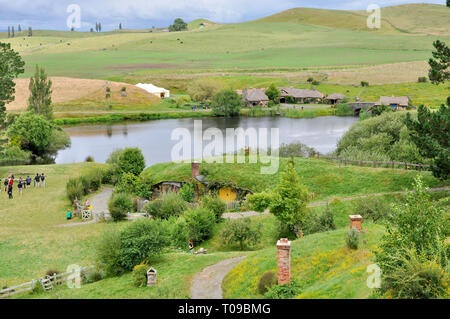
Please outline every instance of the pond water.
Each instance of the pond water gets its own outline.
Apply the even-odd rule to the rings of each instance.
[[[168,119],[134,123],[106,124],[77,126],[64,128],[71,138],[71,147],[58,152],[55,163],[70,163],[83,162],[89,154],[99,163],[104,163],[113,150],[126,147],[139,147],[143,152],[147,165],[171,161],[171,152],[174,145],[178,144],[180,140],[171,140],[172,131],[178,128],[185,128],[193,135],[194,127],[194,121],[199,121],[199,119],[184,118],[186,119]],[[279,128],[280,143],[300,142],[314,148],[321,153],[326,153],[334,150],[339,139],[350,127],[354,123],[360,120],[356,117],[340,117],[329,116],[307,119],[299,119],[276,117],[249,118],[245,117],[237,118],[204,118],[200,120],[203,132],[209,128],[218,128],[223,132],[224,138],[226,128],[255,128],[257,131],[262,128],[268,128],[268,139],[270,143],[270,128]],[[207,144],[211,142],[203,142]]]

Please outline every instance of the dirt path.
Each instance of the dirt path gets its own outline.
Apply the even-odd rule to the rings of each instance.
[[[104,187],[100,193],[92,197],[90,201],[93,208],[93,213],[97,213],[103,212],[106,217],[110,216],[107,203],[112,194],[113,190],[113,189],[108,187]],[[85,222],[69,223],[57,225],[55,226],[59,227],[72,227],[91,224],[97,222],[93,219]]]
[[[191,288],[191,299],[222,299],[222,283],[223,279],[227,273],[233,269],[238,263],[246,258],[246,256],[240,257],[224,260],[213,265],[205,268],[198,274],[194,277]]]

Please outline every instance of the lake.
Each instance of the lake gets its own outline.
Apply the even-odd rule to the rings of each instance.
[[[192,134],[194,130],[194,122],[200,119],[183,118],[185,119],[170,119],[128,123],[88,125],[69,127],[64,129],[71,136],[71,147],[58,152],[55,163],[70,163],[83,162],[89,154],[99,163],[104,163],[112,151],[119,148],[132,147],[140,147],[145,157],[147,165],[171,161],[171,150],[179,141],[171,139],[172,130],[179,128],[185,128]],[[268,128],[270,138],[270,128],[279,128],[280,143],[300,142],[314,148],[321,153],[326,153],[334,150],[338,141],[352,124],[360,120],[356,117],[340,117],[328,116],[308,119],[299,119],[279,117],[264,117],[260,118],[252,117],[228,118],[201,118],[203,132],[209,128],[217,128],[222,131],[224,136],[226,128],[241,128],[245,129],[252,128],[258,129]]]

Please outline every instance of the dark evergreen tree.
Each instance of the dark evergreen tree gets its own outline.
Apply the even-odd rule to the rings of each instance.
[[[14,26],[12,26],[12,30],[11,35],[13,39],[15,35],[15,33]]]
[[[32,27],[29,27],[28,30],[28,37],[32,37],[33,33],[32,32]]]
[[[43,115],[50,120],[53,116],[53,113],[51,103],[52,85],[52,81],[48,79],[44,69],[36,66],[35,74],[31,77],[29,85],[30,95],[28,102],[28,110],[34,111],[35,114]]]
[[[22,31],[21,26],[19,23],[18,28],[18,32],[21,32]]]
[[[102,27],[100,22],[99,24],[99,32],[101,32]]]
[[[405,123],[409,130],[413,141],[418,148],[422,156],[432,159],[434,163],[432,170],[435,177],[445,180],[450,177],[450,164],[449,160],[450,156],[450,149],[449,145],[450,137],[450,97],[447,98],[447,107],[443,103],[439,110],[432,112],[426,107],[422,105],[418,107],[417,120],[413,120],[408,112]]]
[[[436,50],[432,52],[433,58],[430,58],[429,63],[430,67],[429,74],[429,79],[433,84],[437,84],[442,83],[450,79],[450,49],[444,42],[437,40],[433,44]]]
[[[0,41],[0,125],[3,125],[6,115],[6,104],[14,101],[15,86],[15,82],[12,80],[20,74],[24,72],[24,67],[25,63],[17,52],[12,49],[10,44],[2,43]]]
[[[8,38],[12,37],[11,36],[11,30],[9,25],[8,27]]]
[[[122,30],[122,24],[120,22],[119,26],[119,30]]]

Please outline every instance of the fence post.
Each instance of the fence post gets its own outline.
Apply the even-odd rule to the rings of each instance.
[[[405,168],[406,171],[407,169],[407,162],[404,162]]]
[[[363,161],[361,159],[360,161],[360,165],[362,168],[363,165]]]
[[[373,161],[373,166],[375,169],[376,165],[376,161]]]
[[[394,169],[395,163],[395,161],[392,161],[392,169]]]

